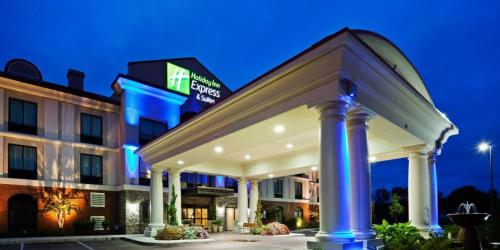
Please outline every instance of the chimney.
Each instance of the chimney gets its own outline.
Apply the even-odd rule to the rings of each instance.
[[[84,78],[85,74],[83,72],[76,70],[73,69],[69,69],[67,73],[68,85],[68,87],[78,90],[83,90],[84,84]]]

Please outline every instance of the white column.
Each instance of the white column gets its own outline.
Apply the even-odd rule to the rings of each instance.
[[[320,230],[315,236],[317,240],[327,242],[344,243],[354,241],[354,236],[350,229],[350,214],[349,167],[348,150],[345,119],[349,104],[344,101],[331,101],[318,106],[320,114],[320,188],[319,192],[320,198]]]
[[[363,240],[375,238],[375,234],[372,229],[371,188],[371,175],[368,150],[367,129],[367,122],[370,118],[369,114],[359,109],[357,109],[348,113],[347,128],[349,149],[350,169],[350,185],[351,191],[350,202],[350,219],[351,227],[356,239]]]
[[[443,232],[442,228],[439,226],[438,213],[438,187],[437,183],[436,160],[437,156],[441,153],[438,151],[431,151],[428,156],[429,180],[429,184],[430,198],[429,202],[430,210],[430,223],[431,231],[436,234],[441,235]]]
[[[421,231],[428,231],[430,224],[430,208],[429,203],[430,199],[429,190],[429,171],[427,159],[427,152],[423,149],[417,149],[419,150],[414,150],[409,153],[408,190],[409,220],[411,221],[411,225],[416,227]]]
[[[176,215],[178,224],[180,225],[182,224],[182,220],[181,213],[182,215],[181,195],[181,191],[180,172],[178,171],[172,171],[171,169],[168,173],[168,177],[169,177],[168,181],[168,185],[169,195],[173,193],[172,192],[174,187],[175,189],[175,193],[177,196],[175,203],[176,211]],[[169,196],[169,202],[171,198]]]
[[[256,216],[255,212],[257,211],[257,204],[259,197],[259,190],[258,188],[259,180],[250,180],[250,184],[251,184],[249,204],[250,208],[249,222],[255,223],[256,221]]]
[[[163,218],[163,193],[162,178],[162,174],[163,170],[154,168],[151,170],[150,189],[150,196],[151,214],[150,219],[151,217],[150,223],[145,231],[145,236],[152,237],[156,236],[156,231],[164,227]]]
[[[239,229],[240,228],[244,225],[243,224],[248,222],[248,198],[247,191],[246,178],[243,178],[243,177],[238,179],[238,192],[237,196],[238,202],[238,221],[237,225]]]

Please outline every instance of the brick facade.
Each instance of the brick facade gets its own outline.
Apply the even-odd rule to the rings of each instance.
[[[119,225],[118,218],[118,192],[70,189],[66,189],[66,192],[74,192],[78,198],[73,201],[80,208],[80,214],[73,211],[67,216],[64,226],[63,231],[68,233],[72,231],[74,221],[80,218],[86,219],[90,219],[90,216],[105,216],[105,219],[110,222],[112,227],[115,225]],[[0,190],[2,190],[0,197],[0,234],[4,234],[8,232],[9,209],[9,199],[19,194],[25,194],[30,196],[36,200],[37,208],[37,231],[42,232],[51,232],[59,230],[56,217],[54,212],[44,213],[40,211],[44,208],[44,204],[42,196],[43,188],[37,187],[17,185],[8,185],[0,184]],[[95,207],[90,207],[90,192],[96,192],[105,193],[105,208]],[[55,189],[63,190],[62,188],[56,188]]]

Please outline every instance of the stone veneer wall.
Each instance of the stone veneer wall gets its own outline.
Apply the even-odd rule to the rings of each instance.
[[[216,214],[217,218],[225,220],[225,210],[226,206],[231,205],[232,205],[235,207],[237,207],[237,197],[235,196],[227,196],[223,197],[217,197],[213,200],[215,200],[216,210]]]
[[[142,221],[143,212],[141,206],[144,201],[149,202],[150,198],[150,193],[147,191],[140,191],[126,190],[120,192],[119,196],[120,210],[118,211],[121,225],[125,225],[123,232],[129,234],[141,234],[148,225],[150,221]],[[168,203],[168,193],[164,192],[164,208]],[[164,210],[164,223],[166,223],[166,215]]]

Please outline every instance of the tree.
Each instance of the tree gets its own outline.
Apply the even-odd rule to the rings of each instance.
[[[171,187],[172,192],[170,195],[170,201],[168,205],[167,214],[168,221],[167,219],[167,221],[169,225],[173,225],[176,226],[179,224],[177,220],[177,214],[176,203],[177,195],[175,192],[175,185],[172,184],[172,189]]]
[[[397,194],[393,194],[392,197],[392,203],[389,208],[389,212],[395,223],[397,223],[397,219],[404,211],[404,207],[401,205],[400,200],[401,199],[399,195]]]
[[[47,213],[51,212],[56,214],[57,221],[59,229],[63,229],[65,222],[66,216],[71,214],[72,211],[74,211],[78,214],[80,214],[80,209],[76,203],[76,199],[81,199],[84,197],[78,197],[76,192],[71,189],[67,188],[59,188],[45,187],[41,192],[40,196],[44,203],[44,205],[40,212]]]
[[[258,226],[261,226],[262,224],[262,204],[260,199],[258,199],[257,203],[257,207],[255,213],[255,221]]]

